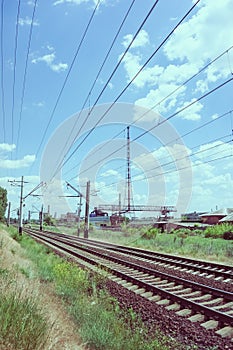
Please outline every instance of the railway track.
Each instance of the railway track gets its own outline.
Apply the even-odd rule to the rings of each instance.
[[[222,349],[231,349],[233,344],[233,295],[232,291],[233,285],[233,268],[229,266],[205,263],[188,259],[174,257],[161,254],[156,254],[148,251],[81,239],[73,236],[48,232],[39,233],[32,230],[25,229],[25,232],[32,236],[37,240],[46,244],[58,251],[78,259],[77,262],[86,266],[104,270],[108,272],[108,278],[130,292],[165,310],[176,315],[182,321],[184,319],[191,324],[199,325],[203,331],[203,329],[208,331],[212,330],[218,338],[224,339],[224,343],[229,344]],[[200,283],[200,278],[209,283]],[[180,273],[178,275],[173,273],[174,269]],[[216,281],[221,288],[215,288]],[[192,280],[195,275],[196,281]],[[163,268],[163,273],[161,270],[161,265]],[[188,278],[192,275],[192,279]]]
[[[233,266],[226,265],[196,260],[183,257],[171,256],[173,255],[159,253],[138,248],[128,247],[123,246],[89,239],[88,241],[90,245],[94,245],[101,248],[106,248],[111,250],[115,252],[119,252],[125,254],[136,257],[149,263],[153,263],[167,268],[171,267],[173,269],[176,267],[188,272],[192,274],[198,274],[203,277],[210,278],[215,278],[215,280],[223,282],[229,282],[233,283]],[[59,234],[63,237],[66,237],[75,241],[80,242],[87,244],[87,241],[84,239],[70,236],[62,234]]]

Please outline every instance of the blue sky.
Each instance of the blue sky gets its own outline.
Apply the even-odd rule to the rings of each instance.
[[[64,186],[66,180],[84,193],[87,180],[91,181],[91,207],[103,203],[117,203],[120,192],[123,203],[126,197],[126,127],[130,124],[131,179],[132,177],[133,204],[176,205],[179,211],[208,211],[217,207],[232,207],[232,157],[233,153],[232,138],[233,120],[232,111],[233,35],[232,16],[233,4],[232,0],[200,0],[173,33],[169,35],[196,1],[161,1],[91,0],[9,1],[3,0],[1,4],[1,72],[0,145],[0,186],[8,189],[8,198],[12,203],[12,208],[17,208],[19,200],[19,187],[11,186],[8,180],[19,180],[22,175],[27,182],[24,189],[25,195],[42,181],[46,182],[41,199],[28,197],[25,202],[25,212],[42,204],[50,206],[52,214],[76,210],[77,199],[68,200],[59,196],[74,194]],[[130,7],[129,14],[121,27],[122,22]],[[138,30],[147,15],[144,25]],[[153,10],[148,14],[154,4]]]

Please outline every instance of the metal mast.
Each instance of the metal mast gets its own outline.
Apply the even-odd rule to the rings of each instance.
[[[131,179],[130,162],[130,141],[129,126],[127,126],[127,190],[128,196],[127,211],[130,211],[131,207]]]

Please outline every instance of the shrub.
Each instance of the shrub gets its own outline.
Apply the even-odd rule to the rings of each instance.
[[[225,223],[226,224],[216,225],[212,226],[205,229],[204,234],[207,239],[209,237],[214,238],[223,238],[224,232],[231,231],[233,231],[233,228],[231,224]]]
[[[81,293],[85,293],[88,289],[88,284],[87,273],[86,271],[79,268],[77,266],[67,262],[60,262],[53,267],[54,277],[55,275],[55,281],[57,292],[65,297],[71,297],[76,296],[77,292]]]
[[[143,233],[142,238],[147,239],[152,239],[156,238],[157,234],[161,232],[160,231],[158,228],[151,228],[149,229]]]
[[[231,231],[226,231],[225,233],[224,231],[223,238],[223,239],[228,240],[233,240],[233,232]]]

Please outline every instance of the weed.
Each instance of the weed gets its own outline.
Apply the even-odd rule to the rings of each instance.
[[[0,347],[2,348],[23,350],[24,349],[33,350],[42,349],[48,337],[48,328],[46,319],[36,302],[36,299],[31,296],[23,296],[24,294],[23,290],[9,288],[10,285],[6,279],[5,286],[1,288],[0,293]],[[5,280],[1,279],[1,283],[3,284]]]

